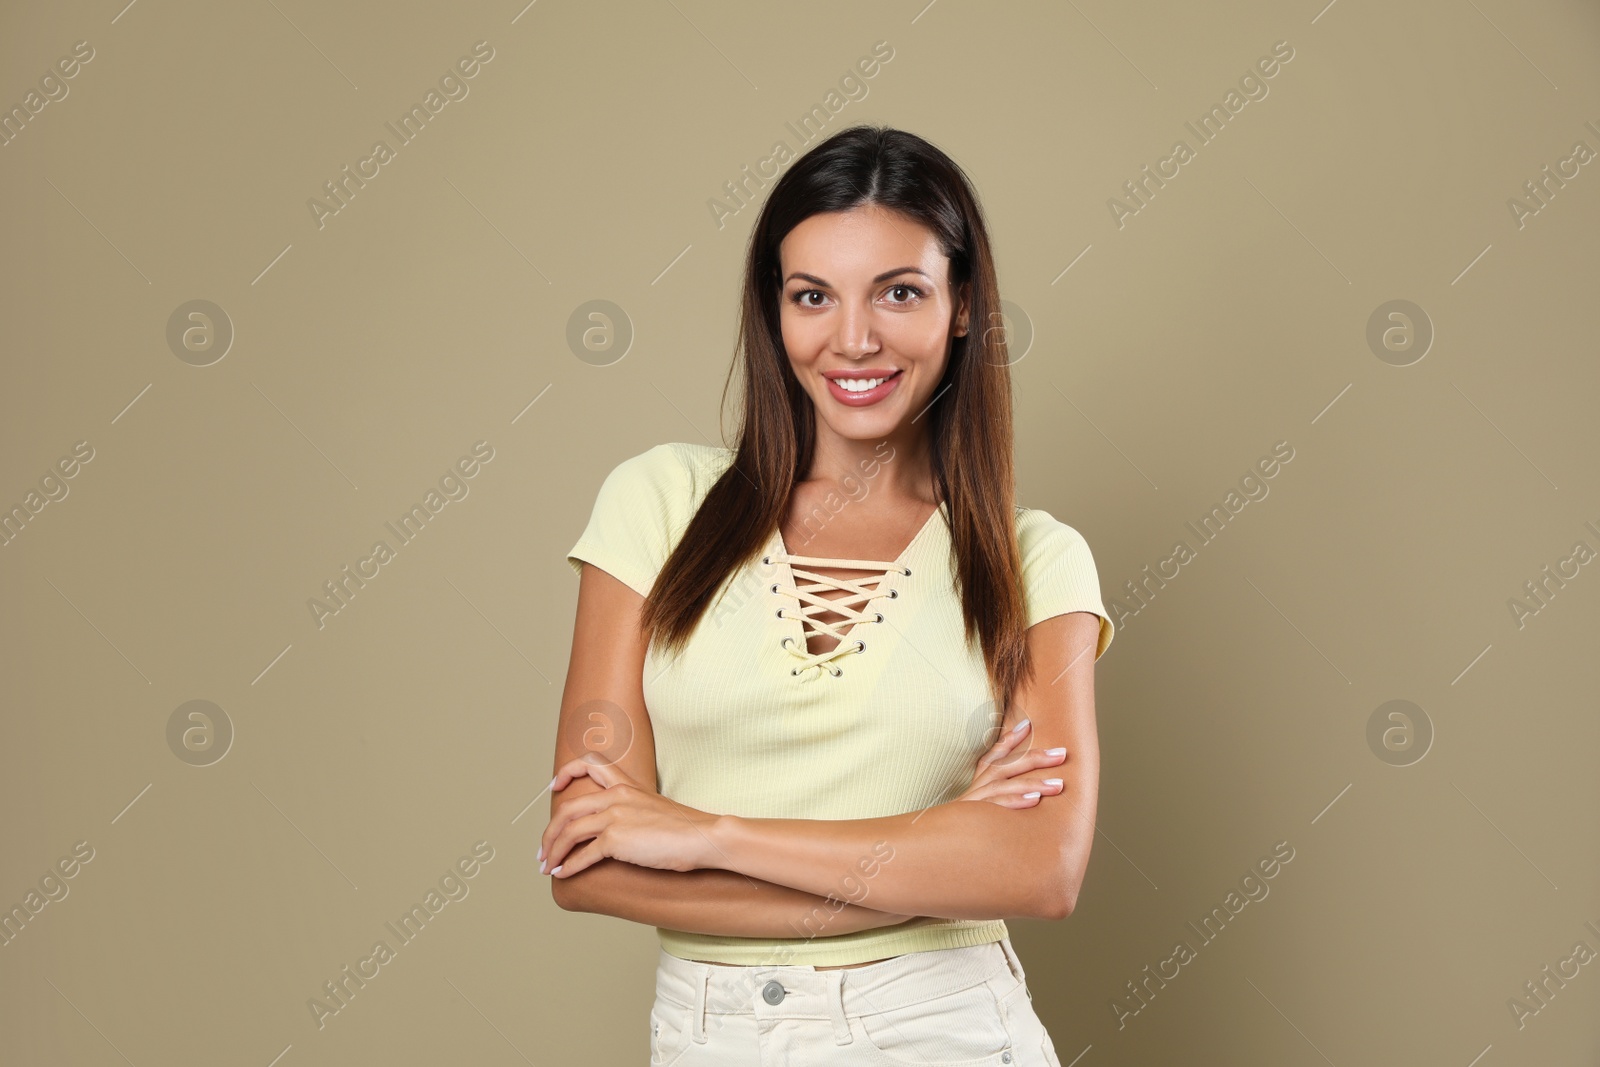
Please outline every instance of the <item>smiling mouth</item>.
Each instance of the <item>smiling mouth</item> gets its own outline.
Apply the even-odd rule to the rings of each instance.
[[[842,391],[853,394],[860,394],[868,392],[899,376],[903,371],[895,370],[886,375],[868,378],[860,377],[834,377],[827,379]]]
[[[903,369],[896,369],[885,374],[872,377],[844,376],[825,376],[830,396],[838,403],[846,407],[865,408],[881,403],[898,389],[899,380],[903,375]]]

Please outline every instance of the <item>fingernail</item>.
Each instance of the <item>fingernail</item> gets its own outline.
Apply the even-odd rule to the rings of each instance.
[[[561,871],[564,865],[561,865],[554,868],[551,872],[552,875],[557,874]]]
[[[1063,780],[1059,778],[1050,778],[1045,780],[1045,784],[1053,786],[1060,786],[1063,784]]]
[[[1030,721],[1028,718],[1024,718],[1013,727],[1013,733],[1017,733],[1026,728]]]
[[[1037,799],[1042,795],[1038,792],[1030,792],[1023,795],[1024,799]]]
[[[559,776],[559,774],[551,779],[550,783],[547,783],[546,790],[549,790],[553,788]]]
[[[1058,747],[1046,750],[1046,754],[1052,756],[1064,756],[1066,753],[1066,747]]]
[[[542,861],[544,857],[542,843],[539,848],[537,853],[536,858]]]
[[[540,871],[542,875],[547,873],[545,864],[541,859],[540,866]]]

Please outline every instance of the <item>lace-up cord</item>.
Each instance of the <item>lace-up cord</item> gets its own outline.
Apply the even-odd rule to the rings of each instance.
[[[824,665],[834,677],[842,672],[831,660],[861,651],[865,645],[857,639],[845,639],[840,629],[875,620],[879,613],[862,611],[872,600],[896,595],[886,582],[889,572],[911,573],[896,562],[798,556],[779,553],[769,557],[775,562],[788,562],[798,582],[803,579],[806,583],[788,587],[775,583],[774,591],[785,591],[801,600],[800,617],[805,638],[826,633],[835,638],[837,644],[826,652],[814,653],[797,646],[793,638],[785,638],[783,646],[802,661],[793,670],[796,674],[813,666]],[[796,564],[879,571],[873,587],[866,586],[867,577],[854,580],[828,577]],[[830,610],[843,615],[843,619],[827,623],[814,616]],[[817,595],[824,589],[843,591],[848,595],[836,600]]]

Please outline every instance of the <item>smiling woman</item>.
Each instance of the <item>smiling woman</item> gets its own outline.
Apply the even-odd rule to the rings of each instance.
[[[538,853],[558,905],[655,925],[660,939],[651,1062],[689,1065],[776,1062],[1057,1065],[1005,924],[1006,917],[1065,918],[1074,908],[1092,844],[1098,776],[1092,669],[1113,638],[1088,544],[1072,526],[1014,502],[1009,364],[1001,331],[968,329],[1000,311],[985,223],[968,179],[948,156],[918,136],[887,128],[853,127],[823,142],[795,163],[764,201],[746,260],[740,354],[744,404],[737,448],[669,442],[622,461],[605,477],[587,525],[566,557],[580,577],[577,619],[556,744],[551,816]],[[891,451],[865,494],[813,532],[806,518],[843,494],[886,445]]]

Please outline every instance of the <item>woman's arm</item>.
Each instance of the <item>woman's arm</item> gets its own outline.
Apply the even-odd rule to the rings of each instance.
[[[723,870],[670,871],[606,859],[569,878],[551,879],[553,899],[564,910],[608,914],[644,924],[695,933],[766,938],[842,934],[901,923],[911,915],[887,913]],[[657,789],[653,735],[641,688],[646,645],[637,622],[644,599],[626,584],[590,563],[582,567],[573,645],[561,706],[555,752],[555,767],[590,752],[615,765],[649,789]],[[552,795],[552,819],[569,803],[601,787],[584,777]],[[823,893],[837,890],[837,879]]]
[[[834,936],[906,922],[912,916],[886,913],[836,899],[830,901],[818,895],[752,879],[731,871],[707,869],[680,872],[643,867],[607,857],[569,879],[552,878],[556,898],[566,910],[595,912],[684,932],[765,939]]]
[[[702,863],[810,892],[823,891],[836,880],[839,867],[881,840],[893,848],[893,861],[884,863],[870,884],[874,906],[892,911],[951,918],[1067,917],[1075,906],[1093,841],[1098,789],[1099,756],[1094,713],[1093,671],[1100,619],[1090,612],[1074,612],[1043,620],[1027,631],[1035,673],[1017,691],[1015,716],[1031,718],[1034,748],[1066,746],[1062,791],[1030,808],[1012,810],[991,804],[952,802],[899,816],[839,821],[746,818],[722,814],[711,824]]]

